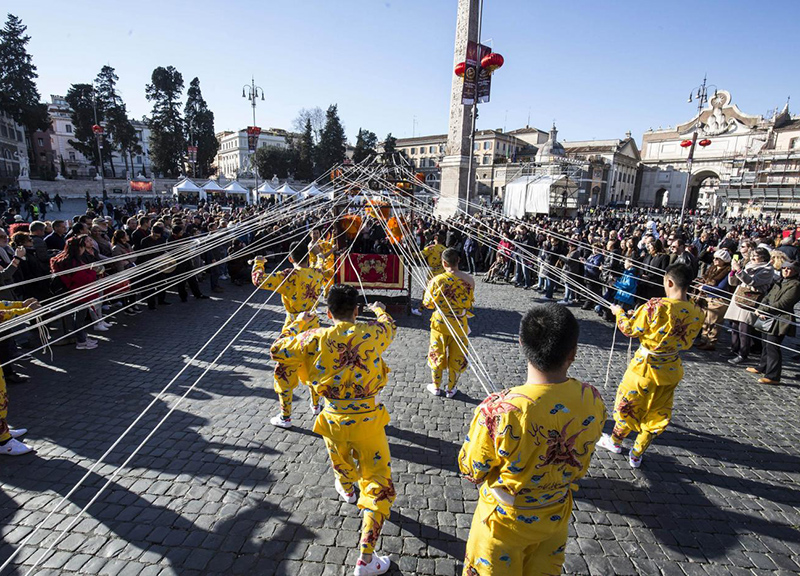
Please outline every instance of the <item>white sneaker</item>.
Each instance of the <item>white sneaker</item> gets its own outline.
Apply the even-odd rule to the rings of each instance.
[[[343,501],[349,504],[355,504],[357,500],[357,496],[354,490],[350,492],[346,492],[337,477],[335,481],[335,488],[337,492],[340,496]]]
[[[453,387],[451,390],[447,390],[445,394],[446,397],[449,398],[453,398],[457,393],[457,387]]]
[[[412,315],[418,316],[422,316],[422,314],[420,310],[416,308],[412,308],[411,311]]]
[[[0,455],[17,456],[29,453],[34,449],[13,438],[0,447]]]
[[[596,444],[597,446],[605,449],[617,454],[620,454],[622,451],[622,446],[614,442],[610,435],[603,433],[601,437]]]
[[[19,438],[27,433],[29,431],[26,429],[22,428],[20,429],[11,429],[9,430],[11,437],[15,439]]]
[[[432,395],[437,396],[442,396],[443,394],[440,388],[436,388],[434,384],[433,385],[432,383],[427,385],[427,389]]]
[[[285,420],[282,415],[278,415],[270,418],[270,423],[275,426],[286,429],[292,428],[291,418]]]
[[[108,326],[102,322],[97,322],[93,327],[94,330],[100,332],[104,332],[109,330]]]
[[[312,402],[310,405],[312,412],[315,417],[319,415],[322,411],[322,407],[319,403],[315,404]]]
[[[629,464],[632,468],[637,469],[641,466],[642,456],[636,457],[630,451],[629,456]]]
[[[102,324],[108,328],[111,328],[116,323],[109,321],[105,320],[101,320],[98,324]]]
[[[88,339],[83,343],[77,343],[76,349],[81,350],[89,350],[97,348],[98,344],[96,340],[92,340]]]
[[[359,559],[354,570],[354,576],[369,576],[383,574],[387,572],[391,565],[391,559],[387,556],[379,556],[373,553],[373,559],[368,565]]]

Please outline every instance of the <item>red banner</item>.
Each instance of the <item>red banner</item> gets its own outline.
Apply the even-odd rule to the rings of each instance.
[[[153,181],[130,181],[129,184],[131,192],[152,192],[153,188]]]
[[[364,288],[389,289],[405,289],[403,263],[398,256],[394,254],[385,255],[375,254],[349,254],[339,269],[337,281],[341,283],[359,287],[363,284]]]

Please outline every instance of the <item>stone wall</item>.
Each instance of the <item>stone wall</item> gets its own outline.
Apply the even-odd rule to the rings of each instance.
[[[57,193],[63,198],[83,198],[88,190],[91,196],[102,198],[102,181],[92,180],[65,179],[52,181],[42,180],[31,180],[31,190],[35,193],[38,189],[49,193],[51,197]],[[116,179],[106,178],[105,187],[110,197],[117,196],[124,196],[128,191],[128,181],[124,179]],[[152,197],[165,191],[170,195],[173,186],[177,183],[177,179],[156,179],[154,187],[154,193],[135,193],[130,195]]]

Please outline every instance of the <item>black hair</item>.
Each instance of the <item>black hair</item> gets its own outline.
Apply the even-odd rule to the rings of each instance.
[[[327,306],[332,316],[336,319],[347,319],[351,318],[353,313],[358,306],[359,294],[355,287],[342,284],[337,284],[332,286],[327,297]]]
[[[754,252],[759,258],[763,262],[768,262],[770,259],[770,251],[765,248],[761,247],[757,247]]]
[[[152,235],[160,235],[158,236],[164,235],[165,231],[165,227],[161,224],[157,224],[152,227],[151,232]]]
[[[447,234],[447,230],[445,229],[441,229],[437,234],[436,236],[437,242],[441,244],[445,244],[446,242]]]
[[[460,256],[459,251],[453,248],[449,248],[444,250],[442,254],[442,260],[446,262],[451,268],[457,268],[460,261]]]
[[[290,245],[290,256],[295,264],[302,264],[306,259],[308,255],[307,247],[299,242],[295,242]]]
[[[664,276],[670,278],[679,289],[683,290],[687,290],[690,286],[694,278],[693,270],[687,265],[679,263],[676,263],[669,266],[666,270]]]
[[[554,370],[563,366],[569,356],[577,347],[579,332],[579,324],[570,310],[563,306],[553,303],[546,303],[535,306],[526,313],[520,324],[520,341],[523,352],[528,361],[537,369],[546,372]]]

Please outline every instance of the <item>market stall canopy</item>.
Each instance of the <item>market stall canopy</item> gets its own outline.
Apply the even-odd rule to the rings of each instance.
[[[243,187],[236,181],[232,181],[231,183],[226,186],[223,190],[227,193],[232,194],[242,194],[249,195],[249,191]]]
[[[214,180],[210,180],[201,187],[207,192],[222,192],[223,188]]]
[[[515,179],[506,186],[503,208],[503,214],[508,217],[519,218],[527,214],[548,214],[550,210],[550,198],[551,188],[558,178],[550,175],[529,175]]]
[[[288,186],[288,183],[284,183],[283,185],[278,188],[276,192],[280,194],[291,195],[297,195],[300,193]]]
[[[199,193],[201,189],[192,181],[190,179],[186,178],[174,186],[173,187],[173,192],[188,192]]]
[[[301,192],[304,198],[320,196],[326,194],[318,188],[313,183]]]
[[[257,193],[266,195],[277,194],[276,190],[266,181],[260,185],[256,190]]]

